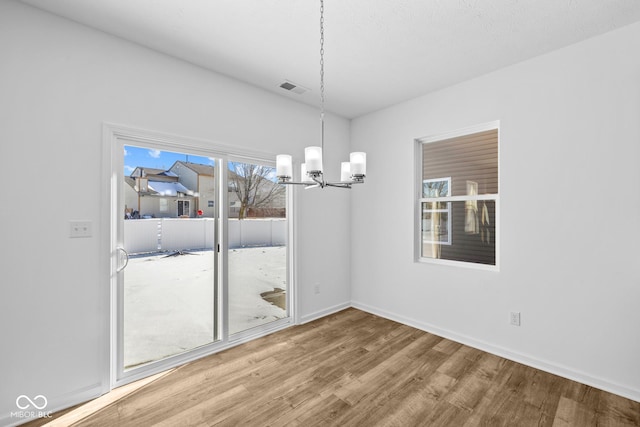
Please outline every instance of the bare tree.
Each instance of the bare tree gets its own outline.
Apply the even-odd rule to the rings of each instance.
[[[238,219],[246,218],[250,208],[273,208],[278,199],[285,193],[284,187],[273,181],[274,171],[274,167],[238,162],[231,162],[229,181],[240,202],[240,207]]]
[[[449,181],[446,179],[441,179],[439,180],[425,180],[423,183],[423,191],[424,197],[444,197],[449,195]]]

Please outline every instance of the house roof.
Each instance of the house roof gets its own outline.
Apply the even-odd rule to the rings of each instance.
[[[195,172],[199,175],[214,176],[214,167],[210,165],[207,165],[195,163],[180,161],[176,161],[169,171],[170,171],[178,164],[188,168]]]
[[[136,182],[135,178],[129,176],[125,176],[124,178],[124,182],[130,186],[131,188],[135,189]]]
[[[171,182],[163,181],[149,180],[148,183],[149,191],[152,195],[156,195],[168,197],[176,197],[179,193],[194,196],[194,192],[190,190],[180,183],[172,181]],[[136,191],[137,191],[136,185],[137,183],[136,179],[131,177],[124,177],[124,182]]]
[[[147,167],[143,167],[138,166],[134,170],[130,175],[132,177],[144,176],[163,175],[166,171],[163,169],[151,168]]]
[[[154,181],[150,180],[148,184],[150,190],[152,190],[162,196],[168,196],[166,197],[176,196],[180,193],[185,194],[192,195],[196,194],[194,192],[186,188],[185,186],[178,182],[168,182]]]

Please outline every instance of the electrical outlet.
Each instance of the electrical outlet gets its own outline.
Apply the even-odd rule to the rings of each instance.
[[[319,294],[320,292],[320,284],[318,283],[317,282],[314,286],[314,292],[315,294]]]
[[[510,324],[516,326],[520,326],[521,324],[521,317],[520,312],[511,312],[510,315]]]
[[[70,230],[68,235],[72,238],[76,238],[91,237],[92,233],[92,225],[91,221],[70,221],[69,224]]]

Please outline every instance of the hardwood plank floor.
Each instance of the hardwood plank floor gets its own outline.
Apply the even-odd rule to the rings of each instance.
[[[105,407],[90,414],[73,415],[83,407],[63,414],[52,422],[56,425],[102,426],[402,426],[640,426],[640,403],[636,402],[477,350],[355,309],[348,309],[310,323],[287,329],[180,367],[116,399]]]

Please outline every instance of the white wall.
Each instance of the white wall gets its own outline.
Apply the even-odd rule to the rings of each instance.
[[[368,184],[352,195],[352,300],[354,305],[566,376],[640,400],[640,309],[640,220],[640,54],[640,24],[634,25],[357,119],[352,122],[352,149],[368,151]],[[492,272],[414,262],[414,139],[500,119],[501,123],[500,195],[501,199],[501,272]],[[509,325],[509,311],[522,312],[522,327]]]
[[[108,331],[108,241],[100,239],[100,231],[105,228],[101,174],[102,123],[107,122],[274,153],[287,152],[301,156],[304,147],[318,142],[318,110],[269,93],[13,1],[0,1],[0,136],[0,155],[5,194],[0,215],[2,241],[0,303],[0,425],[15,408],[15,399],[19,394],[47,396],[50,410],[106,389]],[[306,193],[298,197],[299,288],[300,316],[305,320],[332,308],[349,305],[349,201],[343,193],[326,191],[317,197]],[[327,116],[328,144],[335,142],[334,155],[348,155],[349,122],[331,115]],[[95,235],[87,239],[70,239],[68,221],[77,219],[93,221]],[[312,289],[318,276],[323,287],[317,296]]]

